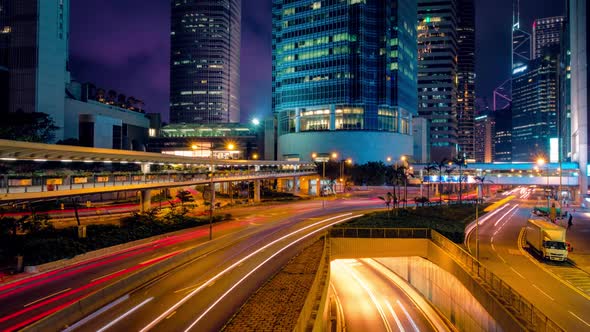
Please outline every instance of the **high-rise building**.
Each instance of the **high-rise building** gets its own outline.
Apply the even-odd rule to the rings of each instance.
[[[558,47],[545,52],[543,56],[532,61],[526,66],[516,68],[513,73],[512,114],[513,129],[512,134],[512,161],[533,161],[540,157],[544,157],[547,161],[550,156],[550,139],[557,138],[557,97],[558,91],[557,87]]]
[[[512,69],[520,68],[527,64],[531,60],[532,46],[531,34],[523,30],[522,31],[520,20],[520,0],[513,0],[513,15],[512,38]]]
[[[8,72],[8,83],[9,89],[7,109],[0,110],[6,112],[43,112],[49,114],[59,128],[54,135],[58,138],[63,137],[64,117],[64,102],[66,86],[70,79],[67,69],[68,55],[69,17],[69,0],[51,1],[25,0],[14,1],[10,0],[0,0],[0,66],[6,68]]]
[[[170,91],[170,123],[229,123],[240,122],[240,88],[241,0],[192,0],[178,1],[171,1],[172,11],[171,30]]]
[[[571,159],[579,163],[580,176],[579,177],[580,192],[576,193],[576,198],[584,197],[587,195],[588,183],[588,155],[589,151],[588,138],[589,131],[588,122],[589,113],[588,106],[588,101],[590,92],[588,88],[589,67],[588,66],[588,52],[589,46],[588,41],[589,27],[586,19],[590,16],[590,11],[586,0],[569,0],[569,26],[571,54],[571,136],[571,146],[572,150]]]
[[[459,153],[469,159],[474,158],[474,126],[475,98],[475,11],[474,0],[458,0],[458,27],[457,31],[458,53],[458,70],[457,68],[458,80],[457,114],[458,120],[458,135]]]
[[[352,158],[355,163],[384,160],[389,156],[395,158],[413,153],[412,118],[416,113],[417,98],[416,77],[416,2],[412,0],[368,1],[338,1],[272,0],[273,24],[273,82],[273,110],[278,122],[278,159],[292,159],[309,160],[314,152],[319,155],[335,152],[342,158]]]
[[[418,0],[418,45],[419,49],[418,64],[418,109],[419,115],[429,120],[431,135],[430,141],[431,147],[430,155],[433,160],[457,156],[458,140],[457,95],[458,76],[457,71],[458,45],[457,40],[457,0]]]
[[[560,44],[561,36],[563,32],[563,28],[565,17],[563,16],[557,16],[555,17],[551,17],[536,19],[533,24],[533,58],[537,58],[541,56],[544,48],[555,46]]]
[[[494,155],[493,162],[512,162],[512,112],[510,107],[505,108],[494,111],[495,124],[494,145]]]
[[[494,142],[495,126],[495,120],[494,113],[491,112],[475,117],[475,125],[474,129],[476,138],[474,152],[475,161],[479,163],[491,163],[495,155],[495,146]]]
[[[565,0],[565,12],[564,21],[562,25],[561,37],[559,41],[559,45],[560,49],[559,53],[558,82],[558,121],[559,153],[559,159],[562,161],[571,161],[571,64],[570,57],[571,59],[568,16],[569,2]]]

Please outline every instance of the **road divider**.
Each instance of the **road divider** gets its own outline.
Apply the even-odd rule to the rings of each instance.
[[[68,327],[72,324],[84,319],[125,294],[127,294],[176,268],[192,261],[202,256],[203,252],[202,247],[197,247],[177,254],[171,257],[139,270],[131,274],[127,277],[116,281],[94,292],[87,296],[76,301],[64,308],[24,328],[23,331],[58,331]],[[303,228],[290,234],[296,233],[317,225],[322,222],[332,225],[347,220],[351,218],[352,213],[346,213],[329,218],[324,219],[320,222],[314,224]],[[189,297],[191,297],[210,283],[215,281],[218,278],[212,278],[209,283],[205,283],[189,294]],[[175,309],[166,311],[163,315],[162,319],[168,316]],[[310,235],[317,232],[313,231]],[[251,254],[245,257],[249,257],[253,254]],[[233,265],[239,264],[239,261]]]

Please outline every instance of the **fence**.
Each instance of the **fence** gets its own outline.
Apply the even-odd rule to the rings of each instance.
[[[460,264],[486,288],[502,305],[526,326],[529,330],[543,332],[564,331],[559,325],[550,319],[531,303],[505,282],[485,267],[470,254],[462,248],[439,233],[434,230],[422,228],[333,228],[330,231],[330,236],[337,238],[341,237],[364,238],[428,238],[434,243],[440,247]]]

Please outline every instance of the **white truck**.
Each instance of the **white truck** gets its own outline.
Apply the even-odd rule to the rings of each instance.
[[[566,229],[550,222],[544,220],[534,219],[529,219],[527,223],[526,232],[526,242],[540,254],[545,259],[560,261],[564,261],[567,259],[568,251],[565,239]]]

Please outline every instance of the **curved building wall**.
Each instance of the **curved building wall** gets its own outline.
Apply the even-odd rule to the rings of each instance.
[[[417,52],[416,29],[417,6],[415,1],[409,0],[377,1],[319,1],[311,3],[306,0],[273,0],[273,110],[277,118],[278,150],[277,159],[297,158],[308,161],[312,152],[325,153],[337,150],[340,155],[353,158],[357,162],[383,160],[388,155],[395,155],[393,148],[407,155],[412,155],[412,116],[417,113]],[[392,143],[407,142],[405,146],[392,148]],[[366,151],[368,143],[374,151]]]
[[[375,131],[338,131],[334,132],[310,132],[286,134],[278,137],[278,155],[284,157],[281,159],[288,159],[311,160],[312,153],[325,154],[334,152],[338,153],[338,159],[344,159],[351,158],[355,164],[363,164],[370,161],[386,161],[387,157],[391,157],[398,160],[400,155],[412,155],[413,149],[413,140],[412,136],[395,133]]]
[[[184,1],[172,1],[170,80],[170,123],[218,123],[239,122],[240,84],[241,0],[186,0]]]

